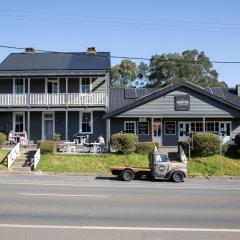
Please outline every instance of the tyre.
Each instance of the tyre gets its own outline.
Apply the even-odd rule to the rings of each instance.
[[[126,181],[130,181],[134,179],[135,175],[133,171],[130,169],[127,169],[123,170],[123,171],[121,175],[122,176],[122,180]]]
[[[182,172],[178,171],[177,171],[173,173],[171,178],[173,178],[171,179],[175,182],[183,182],[184,176],[184,174]]]

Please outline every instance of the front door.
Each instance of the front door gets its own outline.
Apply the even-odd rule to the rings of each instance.
[[[43,113],[43,139],[46,140],[53,140],[54,130],[54,114],[52,113]]]
[[[189,139],[190,123],[188,122],[179,122],[179,141],[188,141]]]
[[[162,127],[161,122],[154,122],[153,125],[154,123],[153,129],[154,127],[154,142],[158,142],[161,147],[162,143]]]

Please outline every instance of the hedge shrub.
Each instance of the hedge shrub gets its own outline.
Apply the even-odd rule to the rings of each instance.
[[[155,146],[158,148],[159,147],[159,143],[145,142],[138,142],[136,145],[136,152],[141,153],[148,153],[154,150]]]
[[[120,134],[113,134],[110,141],[111,147],[119,153],[126,153],[135,152],[137,143],[138,143],[138,136],[135,134],[122,134],[118,133]]]
[[[41,141],[40,144],[40,148],[41,154],[46,154],[50,153],[51,154],[55,152],[56,152],[56,142],[52,141]]]
[[[6,141],[6,135],[4,133],[0,132],[0,149],[2,146]]]
[[[235,137],[234,142],[236,146],[236,151],[239,155],[240,153],[240,133],[238,133]]]
[[[215,134],[209,133],[197,133],[193,135],[193,143],[194,153],[199,156],[208,156],[213,155],[217,153],[219,153],[220,147],[220,143],[219,136]]]

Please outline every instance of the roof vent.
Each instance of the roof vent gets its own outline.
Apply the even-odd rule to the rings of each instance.
[[[236,91],[238,96],[240,96],[240,84],[237,84],[236,87]]]
[[[96,48],[94,47],[88,47],[87,50],[87,54],[96,54]]]
[[[29,47],[25,48],[25,53],[35,53],[36,50],[32,47]]]

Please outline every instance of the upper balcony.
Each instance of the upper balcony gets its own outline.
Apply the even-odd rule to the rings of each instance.
[[[27,107],[31,106],[32,107],[36,107],[65,106],[106,106],[107,102],[107,98],[105,93],[50,93],[52,94],[44,93],[28,93],[24,94],[0,94],[0,106],[3,107]]]

